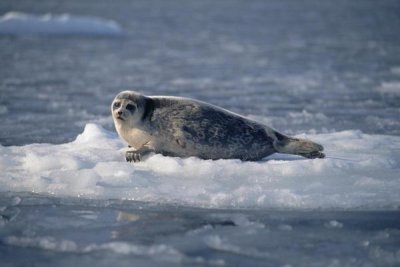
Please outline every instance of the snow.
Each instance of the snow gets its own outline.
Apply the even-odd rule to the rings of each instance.
[[[131,200],[212,208],[252,208],[305,209],[397,209],[400,204],[400,179],[398,175],[400,167],[400,136],[370,135],[354,130],[324,134],[304,135],[298,137],[309,138],[324,145],[328,158],[312,160],[290,155],[275,154],[259,162],[242,162],[238,160],[202,160],[194,157],[185,159],[169,157],[154,154],[140,163],[126,163],[124,157],[125,145],[114,132],[110,132],[95,124],[87,124],[82,134],[78,135],[73,142],[58,145],[48,144],[33,144],[22,146],[0,147],[0,191],[31,192],[54,195],[61,197],[79,197],[93,199],[114,199]],[[333,222],[329,226],[336,227],[341,224]]]
[[[74,35],[117,36],[122,34],[122,30],[118,23],[112,20],[108,20],[101,18],[85,16],[79,16],[67,14],[63,14],[59,15],[53,14],[36,15],[17,12],[9,12],[0,17],[0,34],[13,35]]]

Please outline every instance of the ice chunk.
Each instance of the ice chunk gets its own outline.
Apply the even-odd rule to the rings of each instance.
[[[91,244],[84,246],[78,246],[74,241],[68,240],[60,240],[50,236],[36,237],[22,237],[10,236],[3,240],[7,244],[15,246],[36,248],[53,251],[62,252],[89,253],[95,251],[110,251],[119,254],[129,254],[154,257],[156,256],[157,260],[164,260],[172,262],[179,262],[184,256],[177,250],[167,245],[163,244],[148,246],[137,245],[125,242],[112,242],[100,244]]]
[[[57,240],[53,237],[22,237],[11,236],[5,239],[5,241],[8,244],[16,246],[27,247],[33,247],[48,250],[67,252],[74,252],[77,250],[77,246],[75,242],[68,240]]]
[[[380,87],[377,88],[378,91],[382,93],[384,93],[398,95],[400,94],[400,82],[396,81],[391,81],[393,82],[383,82]]]
[[[121,27],[114,21],[100,18],[85,16],[78,16],[66,14],[57,15],[51,14],[46,14],[41,16],[16,12],[10,12],[0,17],[0,34],[17,35],[74,35],[117,36],[123,34]]]
[[[243,248],[237,245],[233,244],[229,241],[227,240],[221,239],[221,237],[217,235],[211,235],[205,237],[204,240],[207,246],[216,250],[224,251],[240,255],[243,255],[251,257],[260,258],[269,258],[270,254],[267,252],[260,251],[256,249],[252,248]]]
[[[331,220],[331,221],[325,223],[324,226],[327,228],[341,228],[343,227],[343,223],[339,222],[335,220]]]

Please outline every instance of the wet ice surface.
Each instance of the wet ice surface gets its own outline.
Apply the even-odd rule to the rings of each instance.
[[[399,265],[400,218],[398,211],[295,211],[238,209],[234,210],[218,209],[208,209],[116,200],[85,200],[73,198],[62,198],[46,197],[29,194],[8,194],[1,195],[2,211],[0,253],[3,264],[25,265],[33,261],[39,266],[70,266],[74,264],[92,266],[180,266],[395,266]]]
[[[0,33],[0,230],[0,256],[2,266],[28,265],[35,261],[42,266],[86,265],[91,266],[339,266],[396,266],[400,264],[399,212],[400,56],[400,7],[398,1],[291,1],[126,1],[39,1],[23,1],[0,1],[0,17],[12,11],[25,13],[33,21],[56,31],[56,36],[27,33]],[[148,95],[175,95],[195,98],[221,106],[288,133],[310,138],[323,144],[329,157],[323,160],[308,160],[292,156],[275,155],[259,163],[168,158],[156,155],[139,164],[126,164],[123,158],[124,144],[112,131],[109,106],[116,93],[126,89],[136,89]],[[57,24],[63,19],[82,28],[94,18],[118,23],[124,37],[92,37],[90,31],[77,37],[61,31]],[[22,17],[12,13],[16,24]],[[92,19],[82,23],[81,17]]]

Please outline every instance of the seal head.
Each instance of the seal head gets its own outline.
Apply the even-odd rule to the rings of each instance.
[[[143,115],[144,109],[145,111],[146,98],[145,96],[138,94],[132,91],[123,91],[116,96],[112,104],[111,108],[114,122],[120,122],[116,124],[123,124],[128,127],[134,127],[141,119]]]
[[[112,115],[116,129],[118,133],[124,140],[128,142],[129,146],[134,148],[137,150],[141,149],[145,144],[149,142],[150,136],[148,132],[141,129],[143,124],[143,120],[148,106],[147,103],[151,100],[148,100],[145,96],[140,94],[133,91],[123,91],[117,95],[112,103],[111,107]]]

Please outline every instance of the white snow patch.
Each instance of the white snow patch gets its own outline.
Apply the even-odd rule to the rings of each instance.
[[[0,34],[15,35],[98,35],[117,36],[122,34],[123,32],[121,28],[117,22],[101,18],[86,16],[79,16],[67,14],[62,14],[58,15],[52,14],[36,15],[17,12],[9,12],[0,17]]]
[[[325,223],[324,226],[327,228],[341,228],[343,227],[343,223],[339,222],[335,220],[331,220],[331,221]]]
[[[324,145],[327,158],[310,160],[290,155],[275,154],[261,162],[242,162],[238,160],[203,160],[196,158],[182,159],[153,154],[145,161],[133,164],[125,162],[124,155],[125,145],[115,133],[107,131],[95,124],[87,124],[84,131],[73,142],[59,145],[45,144],[34,144],[23,146],[0,147],[0,191],[20,192],[25,191],[64,196],[104,199],[125,199],[152,202],[170,203],[200,207],[233,208],[278,208],[307,209],[320,208],[324,209],[339,208],[349,209],[360,208],[374,209],[385,208],[397,209],[400,204],[400,169],[400,136],[367,135],[359,131],[348,131],[326,134],[299,136],[309,138]]]
[[[377,89],[378,91],[382,93],[393,94],[400,94],[400,81],[394,81],[390,82],[383,82]]]

